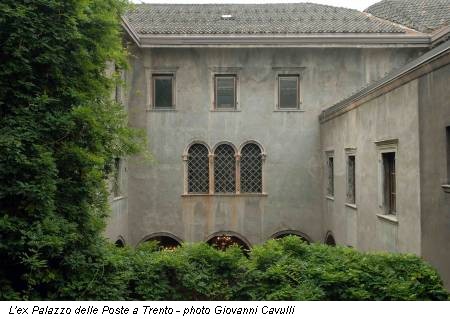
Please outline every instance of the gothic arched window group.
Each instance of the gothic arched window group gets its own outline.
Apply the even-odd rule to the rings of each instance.
[[[263,193],[263,166],[265,157],[262,149],[258,144],[249,142],[244,144],[239,151],[232,145],[228,143],[221,143],[211,152],[205,143],[194,143],[188,149],[185,158],[185,168],[186,172],[185,193],[194,194],[243,194]]]

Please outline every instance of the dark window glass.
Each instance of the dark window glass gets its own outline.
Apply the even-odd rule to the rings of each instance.
[[[382,156],[383,165],[384,181],[383,185],[384,197],[384,204],[385,210],[387,214],[396,214],[396,169],[395,156],[395,152],[391,152],[387,153],[383,153]]]
[[[173,76],[169,76],[165,75],[166,76],[154,76],[153,81],[154,79],[154,108],[168,108],[173,107]]]
[[[216,76],[215,81],[215,96],[216,108],[235,108],[236,104],[236,80],[235,76]]]
[[[328,157],[327,165],[328,167],[327,172],[328,170],[328,186],[327,188],[328,196],[334,196],[334,158],[332,157]]]
[[[255,144],[248,144],[243,147],[241,154],[240,171],[241,177],[240,181],[241,189],[241,193],[262,193],[262,154],[261,150],[259,146]]]
[[[121,196],[121,165],[121,160],[120,158],[116,158],[114,159],[113,178],[113,182],[112,189],[113,197],[116,197],[114,198]]]
[[[330,246],[334,247],[336,246],[336,242],[332,234],[327,234],[325,242],[325,244]]]
[[[279,76],[279,108],[298,108],[298,76]]]
[[[119,248],[121,248],[125,247],[125,245],[123,241],[124,240],[119,239],[115,242],[115,246]]]
[[[208,150],[205,145],[199,144],[194,144],[189,148],[188,157],[188,193],[209,193],[209,165]]]
[[[234,150],[231,146],[226,144],[221,144],[223,145],[218,146],[215,152],[214,165],[215,193],[236,193],[236,167],[235,154]]]
[[[447,153],[447,182],[450,186],[450,127],[447,127],[446,130],[446,135]]]
[[[356,195],[355,188],[355,166],[356,164],[354,155],[350,155],[349,157],[348,155],[347,168],[347,203],[354,204],[355,204],[355,199]]]

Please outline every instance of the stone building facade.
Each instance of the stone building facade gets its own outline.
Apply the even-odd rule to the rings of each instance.
[[[127,108],[130,125],[145,130],[154,159],[151,164],[138,157],[117,161],[117,179],[119,187],[111,201],[112,213],[106,234],[111,240],[135,246],[146,240],[156,239],[169,246],[184,242],[232,240],[248,247],[285,234],[299,235],[308,241],[352,246],[362,250],[383,250],[414,253],[423,256],[441,270],[448,286],[450,263],[449,197],[446,175],[450,170],[446,161],[450,124],[448,91],[445,87],[448,77],[448,25],[449,1],[437,1],[441,7],[429,6],[430,2],[404,0],[404,8],[420,5],[430,14],[439,15],[439,22],[432,25],[425,18],[412,26],[400,21],[388,21],[395,2],[385,0],[363,12],[314,4],[240,5],[139,5],[124,16],[123,24],[130,53],[130,68],[125,75],[126,84],[119,97]],[[383,174],[385,169],[395,180],[386,188]],[[430,120],[438,121],[440,125],[430,125]]]

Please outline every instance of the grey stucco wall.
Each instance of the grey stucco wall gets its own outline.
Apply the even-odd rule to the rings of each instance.
[[[450,64],[419,79],[420,130],[421,175],[421,194],[422,216],[421,220],[422,234],[422,252],[425,259],[430,261],[440,272],[447,288],[450,288],[450,193],[445,192],[441,185],[450,183],[448,179],[450,172],[447,172],[446,135],[446,127],[450,126],[450,92],[449,88],[450,70]]]
[[[128,188],[129,231],[126,242],[134,245],[152,233],[168,232],[186,241],[200,241],[219,231],[232,231],[239,234],[252,244],[260,243],[279,231],[291,229],[305,233],[314,241],[323,241],[326,232],[331,226],[324,224],[331,214],[340,215],[339,211],[326,211],[326,220],[323,214],[322,151],[318,118],[320,111],[355,91],[368,82],[379,78],[385,73],[417,56],[417,49],[300,49],[272,48],[248,49],[243,48],[227,49],[202,48],[192,49],[134,49],[129,80],[129,113],[131,125],[146,130],[155,161],[151,166],[138,158],[130,158]],[[182,156],[188,144],[195,140],[205,141],[211,147],[222,141],[228,141],[237,146],[248,140],[258,141],[264,148],[267,155],[265,171],[267,196],[183,196],[183,167]],[[210,112],[212,86],[211,67],[240,67],[240,112]],[[147,111],[148,69],[176,68],[176,112]],[[276,71],[272,67],[304,67],[301,80],[302,112],[274,112]],[[408,113],[408,137],[401,136],[402,153],[418,145],[409,135],[410,130],[417,130],[417,103],[413,103]],[[358,240],[362,248],[369,248],[374,232],[371,218],[367,222],[359,221],[364,228],[368,228],[368,236],[361,230]],[[390,109],[372,116],[385,116],[393,131],[398,128],[399,120],[389,115]],[[400,245],[401,249],[417,252],[420,248],[416,237]],[[418,174],[418,159],[411,158],[409,166]],[[344,127],[337,127],[329,132],[351,135]],[[339,241],[344,240],[343,226],[339,226],[336,235]],[[412,213],[417,212],[418,203],[405,203]],[[420,232],[420,225],[401,221],[400,225],[410,226]],[[398,105],[395,110],[397,118],[404,118],[404,111]],[[373,119],[367,114],[364,118],[364,124],[371,128]],[[343,220],[338,216],[332,223],[339,225]],[[381,125],[373,134],[385,132]],[[325,145],[330,144],[332,136],[324,139]],[[372,214],[361,209],[357,214]],[[412,186],[413,195],[419,196]]]
[[[321,128],[322,151],[333,150],[335,154],[335,194],[334,199],[323,198],[326,227],[333,233],[338,244],[351,246],[361,250],[377,250],[421,254],[419,159],[418,81],[412,81],[405,85],[366,103],[355,109],[324,123]],[[375,142],[398,139],[396,159],[397,210],[396,221],[381,218],[384,212],[380,204],[379,148]],[[354,148],[356,157],[356,209],[346,205],[346,148]]]

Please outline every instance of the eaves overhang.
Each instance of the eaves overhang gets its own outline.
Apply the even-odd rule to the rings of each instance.
[[[385,47],[429,47],[431,43],[430,36],[423,34],[406,35],[404,34],[302,34],[300,35],[140,35],[139,39],[141,48],[166,47],[282,47]]]
[[[450,40],[437,47],[399,69],[392,72],[385,77],[364,88],[357,93],[326,109],[322,111],[319,120],[322,124],[348,112],[368,102],[393,90],[401,86],[422,76],[446,65],[450,64]]]
[[[291,35],[261,36],[257,35],[253,36],[209,36],[203,35],[199,36],[149,35],[143,35],[139,36],[133,32],[129,31],[126,24],[123,25],[138,47],[143,48],[174,47],[337,47],[413,47],[426,48],[431,45],[431,37],[427,35],[367,34],[331,34]]]

